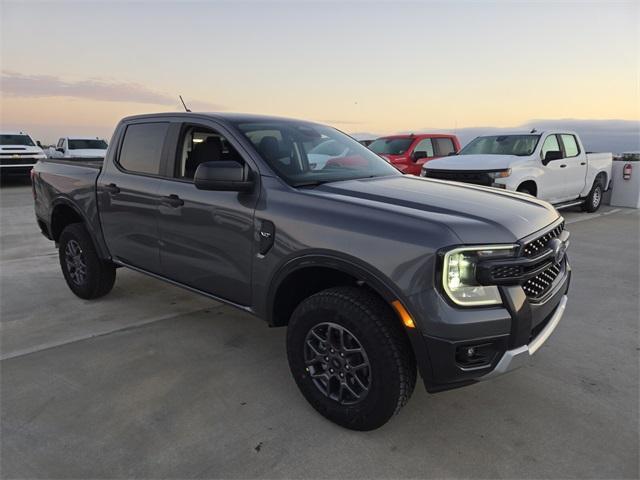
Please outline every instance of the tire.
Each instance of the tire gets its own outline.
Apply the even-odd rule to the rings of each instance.
[[[600,207],[602,203],[603,192],[603,188],[599,179],[596,179],[592,188],[581,207],[585,211],[591,213],[597,211]]]
[[[397,316],[381,298],[363,288],[351,287],[335,287],[317,293],[303,301],[295,310],[290,320],[287,335],[287,354],[292,375],[305,398],[317,411],[331,421],[348,429],[364,431],[376,429],[384,424],[404,406],[412,394],[416,381],[416,363],[410,343]]]
[[[60,235],[59,242],[59,259],[62,271],[67,284],[74,294],[83,299],[93,299],[101,297],[110,292],[115,282],[115,265],[99,258],[92,240],[84,225],[75,223],[67,226]]]

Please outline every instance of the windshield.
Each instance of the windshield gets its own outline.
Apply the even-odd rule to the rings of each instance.
[[[412,138],[380,138],[371,143],[368,148],[378,154],[400,155],[407,151],[413,140]]]
[[[478,137],[465,146],[458,155],[484,154],[493,155],[505,155],[528,156],[534,152],[541,135],[499,135],[497,136],[490,136]]]
[[[28,135],[20,134],[2,134],[0,137],[0,145],[14,145],[31,146],[35,146],[34,142]]]
[[[70,150],[91,149],[101,149],[99,150],[107,149],[107,144],[104,140],[94,139],[69,139],[68,144]]]
[[[354,179],[395,175],[400,175],[399,171],[355,140],[339,131],[329,127],[301,122],[276,120],[263,122],[237,123],[237,127],[246,138],[250,140],[263,159],[288,183],[293,186],[316,185],[329,182]],[[330,152],[319,155],[316,148],[323,152],[326,147]]]

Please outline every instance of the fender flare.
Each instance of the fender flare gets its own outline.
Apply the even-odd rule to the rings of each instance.
[[[53,238],[53,233],[52,229],[53,225],[53,217],[55,209],[60,206],[65,206],[71,208],[82,220],[82,222],[85,226],[91,238],[99,256],[104,259],[109,259],[111,258],[104,244],[97,238],[96,234],[91,227],[92,225],[84,212],[76,206],[74,202],[65,197],[58,197],[52,201],[49,217],[49,230]],[[59,243],[55,240],[56,245]]]
[[[333,251],[317,251],[303,254],[286,260],[276,271],[269,281],[269,287],[267,297],[265,317],[269,325],[272,325],[272,317],[276,294],[283,281],[293,272],[310,267],[323,267],[332,268],[350,275],[364,282],[385,300],[389,304],[394,300],[399,300],[414,319],[411,305],[404,294],[381,272],[356,258]],[[416,328],[404,328],[413,350],[419,371],[423,378],[433,378],[432,365],[424,339],[416,321]]]

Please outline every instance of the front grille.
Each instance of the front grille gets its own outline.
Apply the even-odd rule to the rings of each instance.
[[[530,299],[539,299],[545,295],[551,288],[554,282],[563,270],[563,265],[559,264],[552,264],[551,266],[534,277],[527,280],[522,286],[525,293]]]
[[[514,278],[522,275],[524,270],[522,266],[510,265],[506,265],[504,266],[497,266],[492,268],[491,272],[493,279],[503,279]]]
[[[444,170],[424,169],[425,177],[430,178],[468,183],[487,186],[491,186],[493,181],[491,177],[486,173],[472,172]]]
[[[523,250],[523,255],[526,257],[532,257],[540,253],[547,245],[550,240],[557,237],[561,234],[564,229],[565,225],[563,221],[562,223],[550,231],[539,237],[525,244]]]
[[[34,156],[37,154],[33,152],[15,151],[7,150],[3,150],[1,151],[0,152],[0,158],[9,158],[13,156]]]
[[[12,158],[0,157],[0,165],[14,165],[35,164],[37,160],[38,159],[32,158],[24,158],[26,157],[18,158]]]

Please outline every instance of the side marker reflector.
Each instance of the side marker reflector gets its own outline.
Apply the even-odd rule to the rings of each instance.
[[[405,308],[399,300],[394,300],[391,304],[396,311],[400,317],[405,327],[410,328],[415,328],[415,324],[413,320]]]

